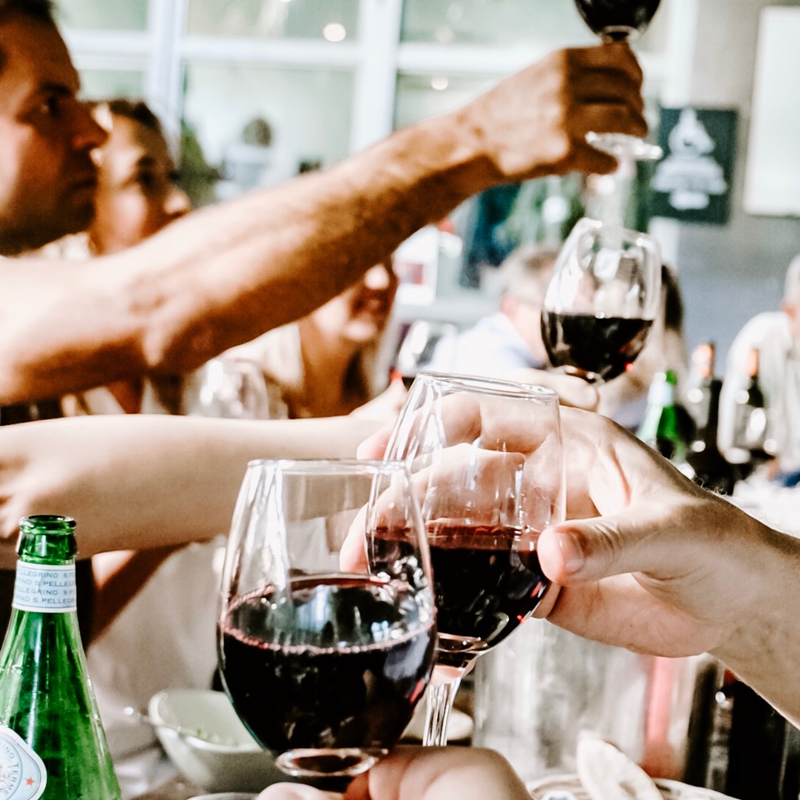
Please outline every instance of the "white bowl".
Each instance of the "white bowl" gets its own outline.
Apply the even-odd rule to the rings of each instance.
[[[289,779],[274,764],[274,757],[256,742],[239,719],[226,695],[217,691],[192,689],[168,689],[158,693],[151,698],[148,709],[156,734],[170,759],[189,781],[208,792],[258,792],[270,784]]]

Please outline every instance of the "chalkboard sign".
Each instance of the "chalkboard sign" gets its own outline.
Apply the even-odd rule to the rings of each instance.
[[[667,217],[689,222],[725,224],[729,219],[735,157],[738,111],[729,109],[662,108],[659,130],[659,142],[665,154],[655,167],[651,185],[654,194],[652,211],[654,216]]]

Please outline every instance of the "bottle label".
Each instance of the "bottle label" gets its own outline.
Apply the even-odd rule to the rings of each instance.
[[[77,609],[75,569],[74,565],[42,565],[18,561],[17,566],[13,602],[13,607],[23,611],[59,613],[73,611]]]
[[[5,726],[0,726],[0,800],[36,800],[41,797],[45,790],[47,782],[47,773],[43,761],[23,739],[13,730]]]

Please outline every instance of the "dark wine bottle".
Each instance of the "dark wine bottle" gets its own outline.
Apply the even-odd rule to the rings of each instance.
[[[693,376],[692,385],[686,395],[687,409],[695,423],[695,434],[689,446],[686,460],[692,472],[692,476],[697,483],[713,491],[724,494],[731,494],[735,483],[734,469],[719,450],[718,439],[719,406],[722,381],[714,375],[715,351],[713,343],[708,342],[698,345],[693,354]]]
[[[759,352],[757,348],[753,348],[749,351],[745,367],[749,380],[747,386],[735,394],[734,400],[735,404],[733,442],[733,447],[746,451],[754,465],[767,460],[771,457],[767,450],[767,414],[765,397],[759,379]]]

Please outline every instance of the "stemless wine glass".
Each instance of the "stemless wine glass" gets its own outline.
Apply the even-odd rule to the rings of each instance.
[[[578,11],[591,30],[601,36],[604,42],[633,41],[645,31],[659,7],[660,0],[575,0]],[[624,157],[635,160],[659,160],[663,154],[660,147],[633,136],[615,133],[590,133],[585,137],[591,145],[619,157]]]
[[[223,573],[218,634],[218,657],[224,687],[243,722],[262,745],[278,754],[277,765],[292,776],[350,776],[366,770],[397,742],[428,682],[434,658],[435,629],[429,558],[418,504],[411,489],[411,477],[403,463],[358,461],[278,461],[250,462],[235,509]],[[346,537],[364,540],[364,569],[345,571],[339,565],[340,548]],[[376,503],[376,498],[388,497],[392,502]]]
[[[437,613],[437,666],[428,694],[424,745],[446,745],[447,721],[460,680],[473,659],[500,643],[534,612],[549,584],[539,565],[536,549],[538,534],[547,526],[563,519],[564,469],[557,394],[547,388],[476,377],[422,372],[417,376],[387,445],[386,458],[406,460],[418,482],[425,486],[422,510],[431,557]]]
[[[396,359],[396,368],[402,377],[403,382],[407,390],[411,386],[417,373],[427,368],[435,358],[439,370],[449,370],[456,360],[459,328],[452,323],[432,320],[415,320],[409,328],[398,351]]]
[[[625,229],[619,226],[585,218],[578,221],[560,251],[545,296],[541,320],[543,341],[552,365],[592,382],[608,381],[623,373],[640,353],[659,307],[661,291],[661,262],[658,245],[649,235]]]

